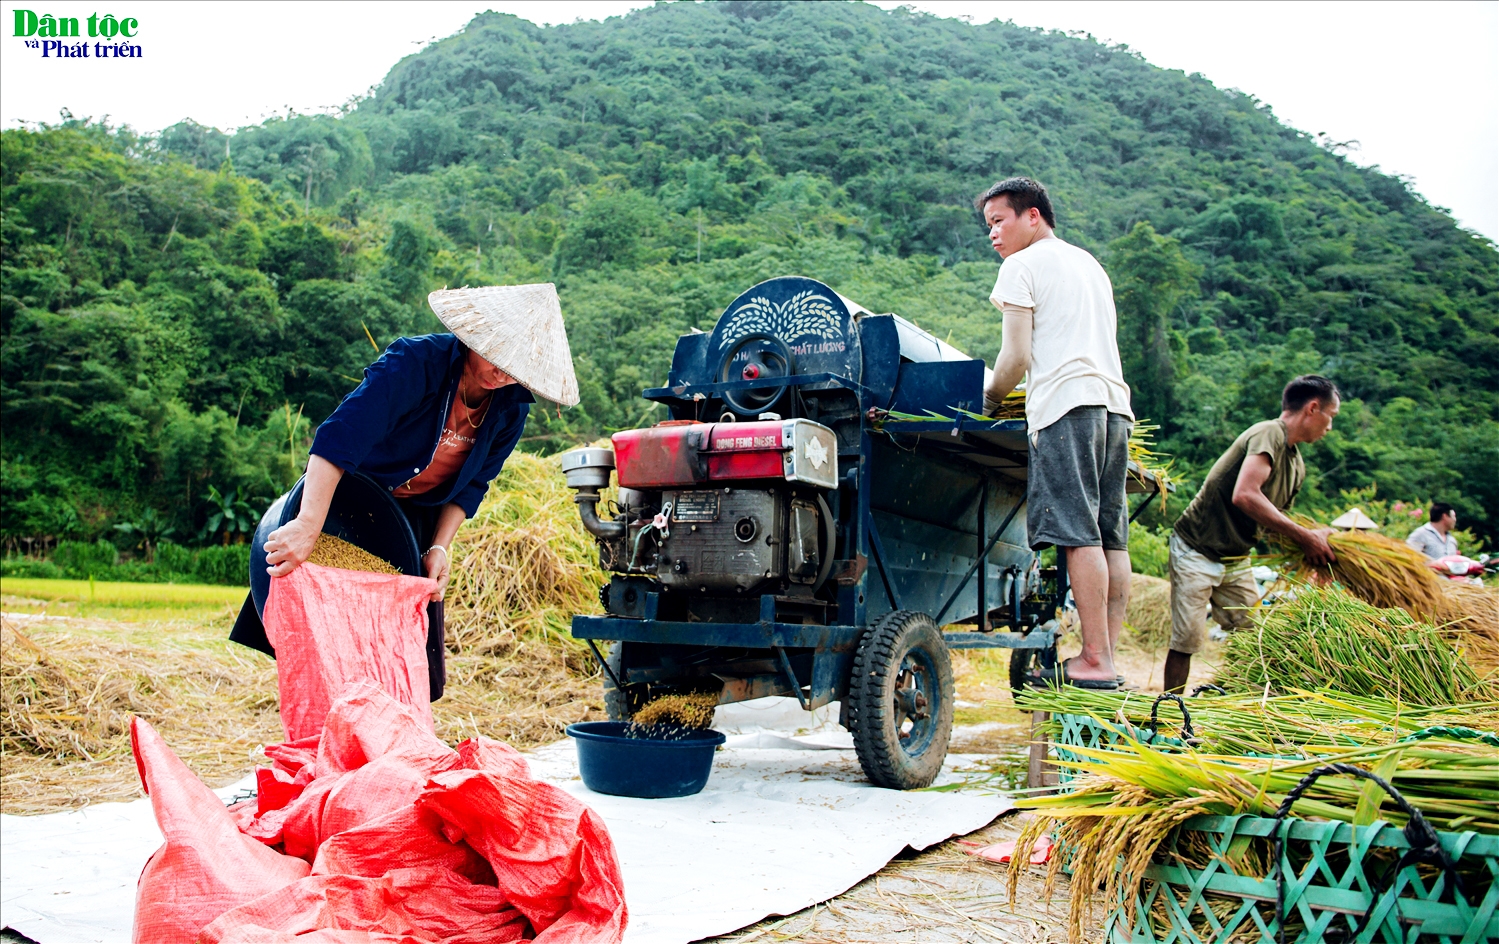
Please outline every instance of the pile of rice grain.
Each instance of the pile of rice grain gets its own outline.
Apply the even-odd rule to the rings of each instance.
[[[392,575],[402,572],[384,559],[330,534],[320,533],[307,562],[324,566],[356,571],[361,571]]]

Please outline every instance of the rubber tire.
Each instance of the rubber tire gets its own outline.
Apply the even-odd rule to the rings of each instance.
[[[864,635],[856,652],[850,683],[849,718],[857,756],[868,779],[877,786],[900,790],[927,788],[937,778],[946,757],[953,722],[954,684],[949,652],[938,625],[925,613],[900,610],[882,616]],[[935,689],[935,728],[925,750],[913,757],[900,743],[893,690],[905,655],[918,649],[925,650],[933,664]]]
[[[632,713],[627,694],[615,687],[606,672],[603,677],[604,701],[607,716],[609,721],[631,721]],[[612,642],[605,653],[605,660],[610,669],[618,676],[622,669],[622,642]]]

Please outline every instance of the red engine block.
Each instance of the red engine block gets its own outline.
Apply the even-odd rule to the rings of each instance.
[[[651,428],[623,431],[612,436],[619,486],[628,488],[645,489],[688,487],[712,482],[769,479],[804,482],[826,488],[837,488],[837,446],[835,434],[825,426],[803,419],[730,423],[701,423],[690,421],[668,421]]]

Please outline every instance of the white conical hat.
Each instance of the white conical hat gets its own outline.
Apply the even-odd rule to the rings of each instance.
[[[522,384],[535,395],[568,407],[579,403],[579,392],[555,284],[549,283],[433,291],[429,296],[429,304],[439,320],[468,347]]]
[[[1331,522],[1331,527],[1352,530],[1357,529],[1364,530],[1378,529],[1378,525],[1365,514],[1360,508],[1355,507]]]

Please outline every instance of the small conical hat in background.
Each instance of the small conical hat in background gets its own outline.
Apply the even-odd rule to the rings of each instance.
[[[1335,519],[1330,523],[1332,527],[1349,530],[1366,530],[1377,529],[1378,525],[1372,520],[1359,508],[1355,507],[1351,509],[1343,515]]]
[[[429,304],[439,320],[467,346],[496,367],[505,372],[537,396],[568,407],[579,403],[579,392],[555,284],[549,283],[433,291],[429,296]]]

